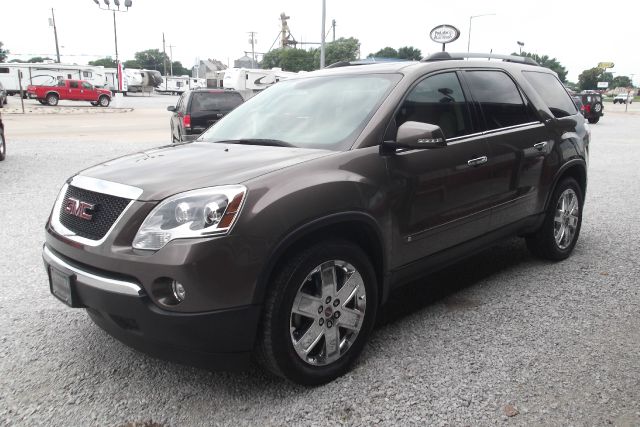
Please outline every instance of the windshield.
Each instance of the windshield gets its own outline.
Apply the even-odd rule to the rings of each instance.
[[[191,111],[212,111],[231,110],[241,104],[244,101],[239,93],[231,92],[227,93],[223,92],[202,92],[198,91],[193,93],[193,97],[191,105]]]
[[[295,147],[340,150],[350,147],[387,94],[400,79],[400,74],[370,74],[364,75],[314,77],[279,82],[241,105],[203,134],[198,140],[210,142],[224,142],[262,140],[272,140]]]

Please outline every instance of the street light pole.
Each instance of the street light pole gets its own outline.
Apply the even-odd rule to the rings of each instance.
[[[117,9],[112,9],[109,0],[102,0],[107,7],[102,7],[99,0],[92,0],[97,4],[101,10],[112,11],[113,15],[114,34],[115,52],[116,69],[117,89],[118,92],[122,91],[122,82],[121,69],[119,61],[118,48],[117,35],[116,12],[128,12],[128,10],[132,5],[132,0],[125,0],[124,3],[126,10],[120,10],[120,0],[112,0]]]
[[[470,50],[471,30],[472,24],[472,19],[474,18],[486,16],[492,16],[496,15],[495,13],[492,13],[488,14],[474,15],[469,17],[469,22],[468,41],[468,47],[467,51],[469,54]]]

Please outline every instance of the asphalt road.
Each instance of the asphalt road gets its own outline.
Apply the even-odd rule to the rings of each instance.
[[[41,259],[43,227],[57,192],[66,178],[79,169],[119,155],[165,143],[168,138],[168,114],[156,99],[140,102],[133,113],[54,117],[2,116],[7,128],[8,158],[0,166],[0,425],[90,425],[113,426],[152,420],[161,425],[386,424],[391,425],[640,425],[640,220],[640,138],[640,114],[622,113],[607,105],[606,115],[593,129],[589,183],[581,235],[572,258],[558,264],[532,258],[517,238],[394,293],[370,342],[352,372],[330,384],[316,388],[302,388],[268,376],[257,369],[239,373],[213,373],[153,359],[124,346],[93,325],[84,312],[67,308],[50,295]]]

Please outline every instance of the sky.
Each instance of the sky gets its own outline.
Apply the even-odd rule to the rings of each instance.
[[[336,37],[354,37],[360,40],[362,58],[385,47],[415,46],[425,55],[441,50],[441,45],[430,41],[429,31],[439,24],[453,25],[461,31],[459,39],[447,45],[448,52],[467,52],[470,17],[480,15],[471,19],[471,52],[511,53],[519,49],[517,41],[523,42],[525,51],[556,57],[569,70],[568,79],[575,82],[582,71],[596,66],[600,62],[614,62],[613,75],[632,75],[636,85],[640,84],[640,56],[637,51],[640,32],[632,17],[640,17],[640,1],[546,0],[529,1],[475,0],[395,0],[391,2],[355,0],[326,0],[326,32],[330,29],[331,20],[336,19]],[[162,47],[162,35],[164,31],[168,55],[172,49],[173,59],[190,68],[199,59],[214,58],[232,66],[234,60],[251,51],[249,32],[257,32],[256,52],[267,52],[279,36],[281,12],[290,16],[289,25],[292,34],[300,42],[320,42],[322,0],[252,0],[236,1],[186,0],[132,0],[133,4],[127,13],[117,13],[118,51],[121,60],[133,59],[135,51]],[[84,64],[91,60],[115,54],[112,12],[102,10],[91,0],[0,0],[0,40],[11,53],[8,59],[27,59],[33,56],[55,56],[55,40],[48,20],[54,8],[62,62]]]

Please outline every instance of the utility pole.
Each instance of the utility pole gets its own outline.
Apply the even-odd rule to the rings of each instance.
[[[332,41],[335,42],[336,25],[336,20],[334,19],[333,18],[332,23],[333,37]]]
[[[56,46],[57,63],[61,63],[59,48],[57,32],[57,29],[55,21],[54,9],[52,8],[51,10],[52,14],[52,18],[51,23],[54,30],[54,34]]]
[[[170,44],[169,46],[170,50],[170,75],[173,76],[173,67],[172,69],[173,64],[172,53],[172,48],[177,46],[175,46]]]
[[[252,47],[252,68],[256,68],[255,63],[255,45],[257,42],[257,40],[255,38],[256,32],[249,32],[250,37],[251,37],[249,41]]]
[[[113,14],[114,32],[115,52],[115,57],[117,70],[119,70],[119,63],[118,50],[117,45],[118,47],[117,38],[117,34],[116,17],[116,13],[114,9]],[[118,75],[117,77],[119,82],[120,80],[120,76]],[[117,71],[117,74],[119,74],[119,71]],[[118,85],[119,87],[119,83],[118,81]]]
[[[165,35],[163,31],[162,35],[163,43],[163,67],[164,75],[167,76],[166,52],[166,48]]]
[[[325,67],[325,32],[326,10],[326,0],[322,0],[322,14],[321,37],[321,42],[320,63],[320,67],[321,69]]]

